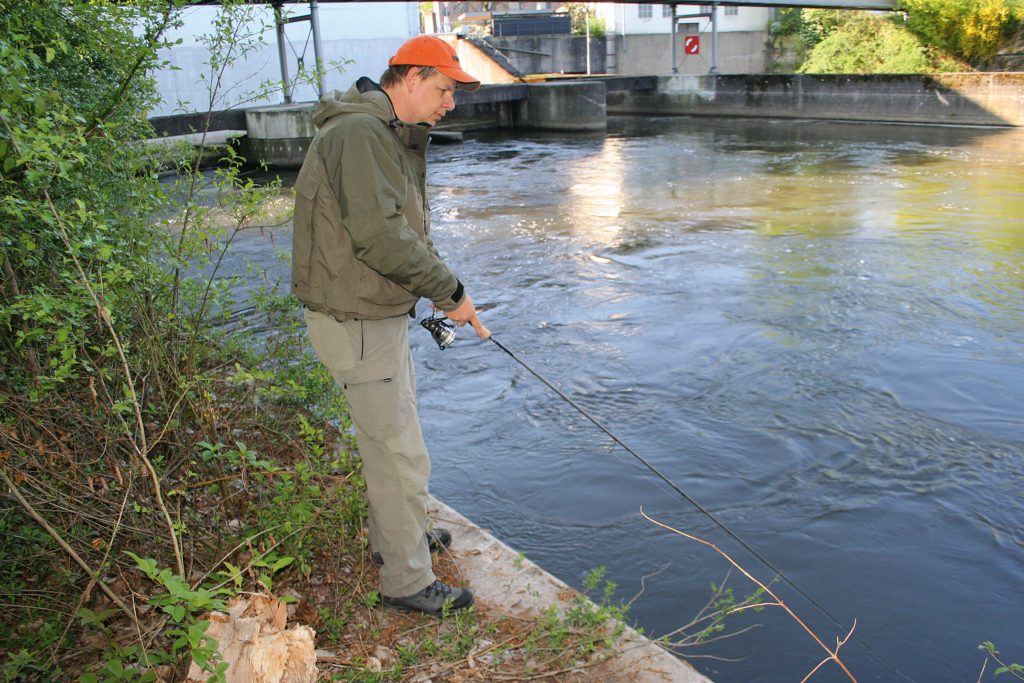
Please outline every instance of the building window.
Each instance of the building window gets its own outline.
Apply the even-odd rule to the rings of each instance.
[[[652,3],[638,3],[638,15],[640,19],[647,18],[652,18]]]
[[[663,17],[673,17],[673,5],[665,4],[661,6],[663,7],[662,14]]]
[[[726,6],[724,12],[725,16],[734,16],[738,15],[738,7],[734,6]]]
[[[710,5],[701,5],[700,8],[700,13],[705,14],[710,14],[712,11],[712,6]]]

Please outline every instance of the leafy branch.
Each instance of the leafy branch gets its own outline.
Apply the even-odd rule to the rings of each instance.
[[[978,678],[978,682],[980,683],[983,677],[989,658],[995,661],[999,666],[994,672],[995,677],[1007,673],[1020,680],[1024,681],[1024,665],[1013,663],[1008,664],[999,657],[999,652],[991,641],[985,641],[978,646],[978,649],[986,652],[987,656]]]

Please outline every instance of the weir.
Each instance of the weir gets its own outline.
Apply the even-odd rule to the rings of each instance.
[[[815,119],[886,123],[995,127],[1024,127],[1024,72],[905,75],[750,75],[579,77],[551,79],[544,82],[485,85],[474,93],[456,92],[456,109],[437,127],[438,133],[493,128],[531,130],[604,131],[608,114]],[[314,131],[311,119],[314,102],[258,107],[236,112],[222,112],[211,119],[216,127],[234,137],[244,157],[278,168],[299,167]],[[153,119],[154,128],[166,135],[180,135],[191,129],[189,116]]]

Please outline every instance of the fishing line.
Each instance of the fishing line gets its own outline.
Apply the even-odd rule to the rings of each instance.
[[[782,580],[830,620],[843,632],[849,631],[844,625],[817,601],[788,578],[774,564],[731,529],[714,514],[688,494],[667,476],[638,453],[595,417],[491,335],[490,340],[510,357],[608,436],[651,472],[707,517],[729,536],[772,571]],[[879,661],[903,678],[913,683],[914,680],[901,672],[857,636],[855,631],[852,637]]]

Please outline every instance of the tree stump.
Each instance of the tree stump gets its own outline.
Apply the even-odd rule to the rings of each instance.
[[[271,596],[251,595],[234,599],[229,605],[228,614],[213,612],[207,615],[210,625],[205,636],[217,641],[221,660],[230,664],[226,674],[226,683],[315,683],[317,676],[315,648],[315,633],[309,626],[299,625],[286,629],[287,608],[283,602]],[[206,683],[210,674],[202,671],[193,661],[185,683]]]

